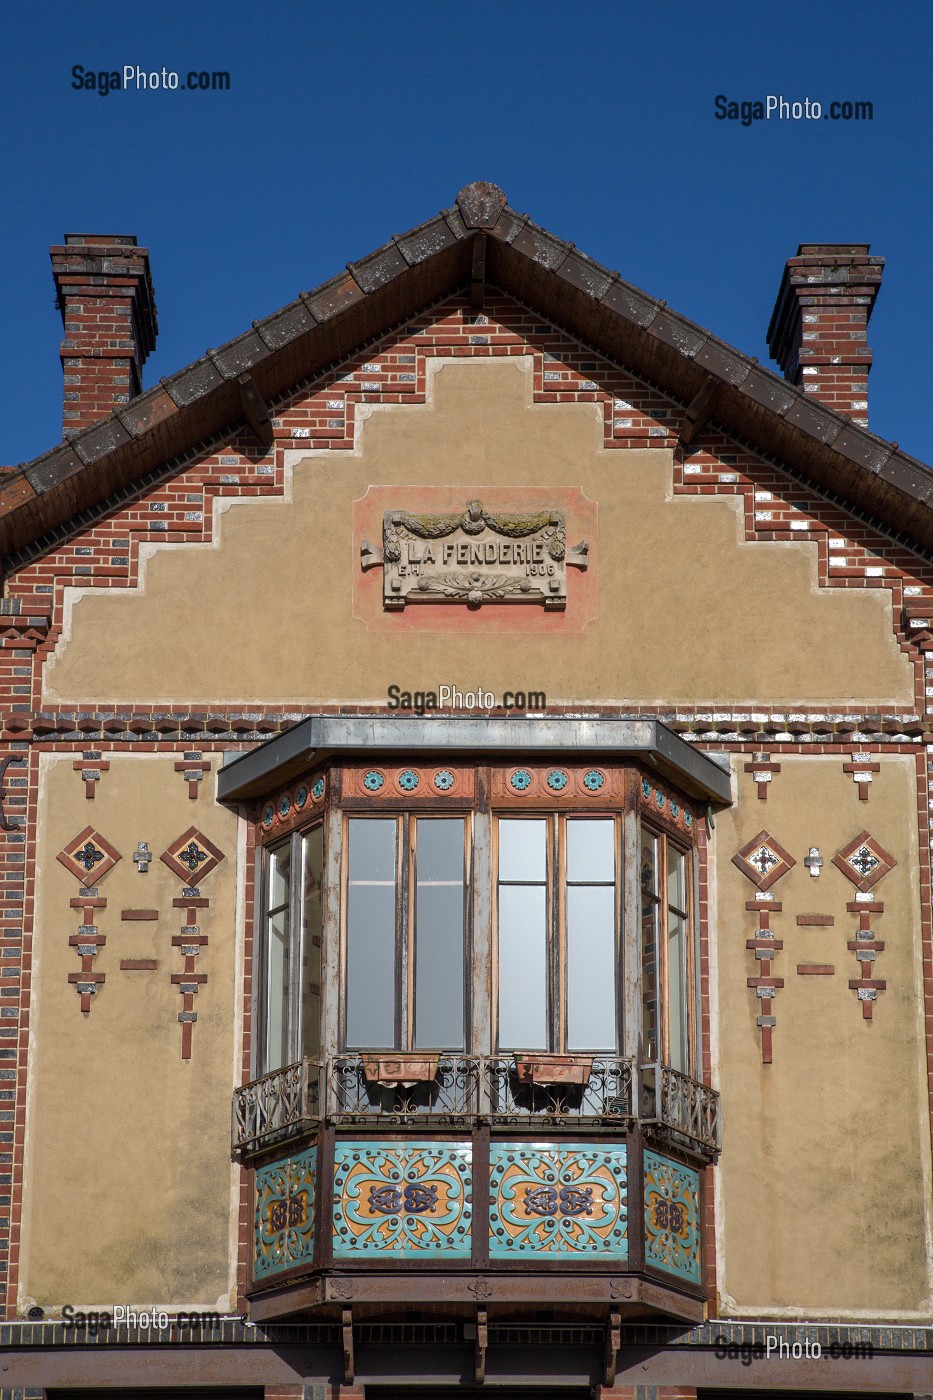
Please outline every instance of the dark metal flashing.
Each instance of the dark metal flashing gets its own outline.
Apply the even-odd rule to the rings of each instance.
[[[217,796],[221,802],[237,802],[259,797],[320,759],[336,754],[415,753],[424,750],[490,755],[592,754],[604,757],[639,757],[668,775],[691,795],[718,803],[731,803],[731,781],[727,759],[702,753],[655,719],[582,719],[566,717],[506,719],[440,715],[423,717],[314,715],[249,752],[228,757],[218,773]]]
[[[792,473],[851,504],[925,550],[933,549],[933,470],[824,405],[638,289],[510,208],[496,186],[480,182],[461,191],[455,206],[350,265],[346,271],[296,300],[62,445],[5,476],[0,491],[0,552],[7,556],[42,538],[200,442],[232,428],[245,417],[240,377],[249,371],[256,395],[267,405],[453,291],[467,288],[475,299],[493,284],[686,406],[713,384],[716,422],[727,432],[786,465]]]

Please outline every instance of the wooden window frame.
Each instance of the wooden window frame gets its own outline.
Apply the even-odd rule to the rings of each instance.
[[[620,1054],[623,1041],[622,1017],[624,997],[625,958],[624,917],[624,813],[621,809],[592,811],[560,810],[518,812],[512,809],[499,809],[492,813],[492,895],[493,917],[492,948],[492,1013],[494,1052],[501,1055],[523,1051],[536,1052],[532,1046],[502,1046],[499,1033],[500,982],[499,959],[499,892],[502,885],[539,885],[540,881],[502,881],[499,877],[499,823],[504,820],[546,821],[546,916],[547,996],[546,1021],[548,1045],[537,1053],[558,1054]],[[572,820],[593,821],[613,821],[614,881],[589,882],[573,881],[574,885],[604,887],[611,884],[614,890],[614,942],[616,974],[613,1047],[579,1047],[568,1050],[568,979],[567,860],[568,848],[567,823]]]
[[[257,1072],[262,1075],[298,1062],[302,1058],[303,1046],[302,1005],[302,981],[305,960],[303,914],[304,840],[317,828],[321,828],[324,836],[326,869],[326,823],[322,814],[302,828],[293,830],[281,839],[259,848],[260,911],[257,968]],[[269,922],[276,912],[286,907],[284,903],[274,906],[269,905],[272,862],[275,855],[287,848],[291,851],[288,883],[288,943],[289,965],[286,1038],[287,1056],[283,1066],[268,1065],[269,992],[268,959],[270,944]]]
[[[376,811],[343,810],[341,814],[340,987],[340,1020],[339,1041],[342,1053],[389,1051],[429,1055],[433,1053],[469,1054],[472,1040],[472,1002],[470,970],[472,966],[472,937],[473,843],[475,836],[474,810],[392,808]],[[417,821],[425,819],[463,822],[463,970],[462,983],[463,1043],[462,1047],[414,1045],[416,994],[416,901]],[[392,983],[394,1046],[349,1045],[347,1031],[349,944],[349,902],[350,824],[353,820],[394,820],[396,824],[395,976]]]
[[[696,848],[673,838],[668,830],[642,816],[639,823],[640,831],[648,832],[657,842],[658,855],[656,875],[657,894],[650,897],[657,911],[657,958],[659,1034],[657,1061],[674,1068],[671,1057],[669,974],[669,920],[672,910],[685,920],[684,989],[686,1023],[683,1032],[687,1063],[679,1072],[695,1078],[698,1065],[697,1036],[698,1009],[696,995],[697,987],[694,871]],[[678,909],[668,902],[668,847],[672,847],[684,857],[684,909]],[[642,1062],[651,1063],[642,1045]],[[640,887],[640,897],[643,902],[646,894]],[[643,1020],[638,1032],[641,1040]]]

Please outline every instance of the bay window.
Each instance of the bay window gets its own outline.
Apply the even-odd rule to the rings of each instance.
[[[513,770],[487,768],[439,769],[430,787],[409,768],[392,777],[362,766],[304,784],[261,809],[267,842],[262,853],[260,935],[256,966],[257,1075],[305,1060],[316,1062],[381,1051],[422,1058],[423,1066],[446,1056],[616,1056],[663,1064],[690,1076],[698,1071],[693,873],[695,838],[692,812],[680,796],[630,765],[608,769],[521,769],[521,782],[512,782]]]

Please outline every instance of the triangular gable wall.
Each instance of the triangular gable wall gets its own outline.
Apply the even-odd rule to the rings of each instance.
[[[713,707],[738,713],[747,733],[757,727],[748,716],[758,702],[914,714],[924,682],[917,651],[906,643],[903,612],[929,595],[922,561],[709,425],[686,450],[677,444],[677,404],[502,294],[490,293],[482,313],[454,297],[275,407],[275,447],[263,455],[245,431],[14,574],[7,589],[22,617],[53,617],[36,659],[48,661],[32,702],[67,733],[71,713],[112,702],[150,706],[187,733],[197,729],[188,712],[211,704],[240,705],[256,715],[255,733],[264,735],[334,697],[338,653],[368,646],[375,662],[369,675],[339,689],[343,703],[381,703],[398,667],[397,638],[404,635],[409,666],[420,672],[439,613],[410,609],[407,622],[359,612],[360,570],[352,507],[371,485],[396,487],[402,509],[409,484],[455,487],[456,501],[486,488],[541,484],[581,489],[600,514],[590,573],[571,582],[588,609],[517,624],[515,610],[458,611],[445,654],[461,689],[476,672],[476,639],[512,626],[539,639],[508,655],[527,685],[547,669],[551,705],[591,703],[657,711],[697,733],[708,719],[673,712]],[[573,406],[590,427],[520,468],[520,431],[508,451],[478,448],[489,409],[481,394],[436,461],[411,471],[402,452],[392,464],[367,449],[397,407],[414,439],[420,432],[417,406],[430,400],[429,373],[447,363],[500,362],[518,356],[531,373],[513,407],[521,417]],[[679,531],[637,522],[636,476],[647,473],[642,489],[659,505],[668,495],[671,526],[694,504],[679,556],[668,552]],[[575,451],[596,456],[584,487]],[[223,556],[242,550],[227,579]]]

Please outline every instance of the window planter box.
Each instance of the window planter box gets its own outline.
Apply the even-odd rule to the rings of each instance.
[[[535,1054],[515,1056],[516,1073],[520,1083],[535,1085],[585,1085],[589,1080],[594,1056],[577,1055]]]
[[[438,1063],[437,1057],[430,1057],[394,1054],[396,1055],[362,1055],[361,1061],[365,1078],[368,1083],[375,1083],[385,1087],[395,1087],[401,1085],[407,1087],[420,1083],[427,1083],[436,1079]]]

